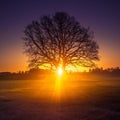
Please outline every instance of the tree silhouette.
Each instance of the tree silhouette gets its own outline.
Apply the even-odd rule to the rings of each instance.
[[[69,65],[76,67],[77,66],[81,66],[90,67],[95,65],[94,62],[95,60],[99,60],[98,53],[99,47],[97,44],[93,39],[93,33],[89,28],[85,28],[80,25],[79,22],[76,21],[74,17],[64,12],[58,12],[53,16],[43,16],[37,21],[32,21],[32,23],[27,26],[24,31],[25,37],[24,36],[25,51],[29,57],[29,66],[34,67],[42,66],[47,67],[54,69],[61,65],[64,69]]]

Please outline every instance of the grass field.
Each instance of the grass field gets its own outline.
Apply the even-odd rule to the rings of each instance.
[[[116,79],[110,80],[109,79],[103,80],[86,80],[78,79],[56,80],[52,80],[47,78],[43,80],[26,80],[0,81],[0,120],[120,120],[120,81],[119,79],[115,80]]]

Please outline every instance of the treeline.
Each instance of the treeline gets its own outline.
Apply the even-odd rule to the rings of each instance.
[[[0,72],[0,80],[28,80],[31,79],[29,80],[39,79],[45,77],[46,73],[47,75],[51,74],[51,71],[49,70],[33,69],[28,70],[30,71],[20,71],[16,73],[14,71],[13,73],[9,72]]]
[[[35,69],[31,69],[28,71],[24,71],[26,72],[20,71],[16,73],[6,72],[0,72],[0,80],[27,80],[31,79],[29,80],[40,79],[47,77],[45,76],[53,75],[54,73],[54,72],[49,70]],[[75,76],[75,74],[79,76],[84,75],[100,76],[105,77],[119,77],[120,79],[120,68],[118,67],[114,68],[109,68],[105,69],[101,68],[90,69],[89,72],[84,72],[80,73],[80,72],[73,73]]]
[[[114,76],[118,77],[116,76],[120,77],[120,68],[118,67],[114,67],[116,68],[109,68],[105,69],[101,68],[97,68],[89,70],[89,73],[91,74],[95,74],[98,75],[96,74],[100,75],[113,76]]]

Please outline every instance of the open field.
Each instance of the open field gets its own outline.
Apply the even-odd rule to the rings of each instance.
[[[108,80],[72,80],[74,79],[61,80],[59,79],[55,81],[55,80],[46,79],[44,80],[22,80],[4,81],[0,81],[0,120],[120,120],[120,80]]]

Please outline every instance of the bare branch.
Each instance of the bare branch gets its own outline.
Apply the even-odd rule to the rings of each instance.
[[[34,21],[26,27],[24,32],[25,36],[24,39],[25,47],[25,51],[28,56],[29,56],[29,60],[30,64],[29,65],[34,67],[37,66],[54,66],[54,68],[57,68],[60,63],[62,58],[62,63],[64,67],[68,65],[72,65],[75,66],[77,65],[90,67],[95,65],[93,61],[99,60],[98,53],[99,47],[95,41],[93,39],[93,33],[89,28],[85,28],[80,25],[75,19],[75,18],[63,12],[58,12],[53,16],[43,16],[38,20],[40,21]]]

